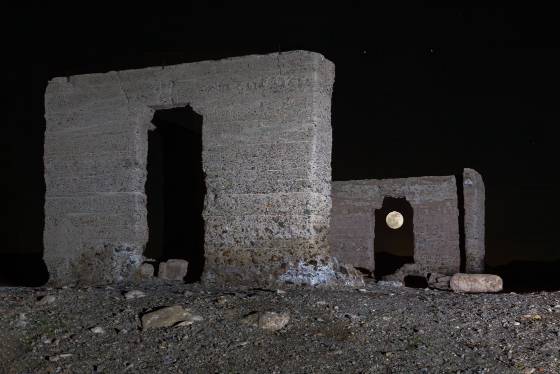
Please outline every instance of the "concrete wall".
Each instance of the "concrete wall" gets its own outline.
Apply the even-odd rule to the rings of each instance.
[[[373,271],[375,269],[374,254],[375,210],[382,207],[383,199],[387,196],[407,199],[413,209],[414,241],[414,266],[407,266],[407,271],[419,273],[427,272],[454,273],[459,271],[460,263],[457,187],[454,176],[431,176],[426,177],[395,179],[343,181],[332,182],[332,202],[331,227],[329,238],[332,255],[347,263]]]
[[[465,168],[463,174],[464,217],[465,239],[465,269],[467,273],[483,273],[485,266],[485,189],[482,177],[476,170]]]
[[[207,192],[203,216],[205,221],[205,268],[203,277],[206,281],[259,283],[274,281],[295,262],[328,256],[327,235],[330,209],[331,149],[330,107],[335,66],[319,54],[302,51],[246,57],[162,67],[55,78],[49,82],[45,97],[46,116],[45,153],[44,157],[46,186],[44,253],[52,283],[100,283],[116,281],[129,277],[143,260],[142,252],[148,239],[144,186],[146,178],[147,136],[155,110],[189,105],[203,117],[203,168],[206,174]]]

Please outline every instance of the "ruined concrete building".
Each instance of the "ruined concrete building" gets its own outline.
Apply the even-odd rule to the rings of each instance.
[[[45,94],[46,126],[44,159],[46,185],[44,255],[52,283],[107,283],[131,278],[147,256],[163,260],[176,256],[198,264],[199,277],[206,282],[261,284],[282,281],[316,284],[339,280],[341,268],[330,257],[329,234],[331,211],[331,96],[334,79],[334,65],[320,54],[301,51],[150,68],[56,78],[50,81]],[[342,182],[333,183],[334,210],[331,243],[335,256],[359,267],[374,270],[373,244],[377,209],[384,209],[385,198],[405,198],[411,208],[405,222],[414,221],[414,263],[423,268],[449,272],[459,270],[459,234],[457,196],[454,180],[446,176],[399,180]],[[480,176],[469,170],[465,180],[465,236],[467,268],[479,270],[483,256],[483,193]],[[192,159],[190,165],[183,165],[173,152]],[[201,197],[198,203],[190,203],[191,194]]]
[[[484,268],[484,186],[480,174],[472,169],[465,169],[459,181],[462,185],[458,190],[455,176],[436,176],[412,178],[372,180],[342,181],[332,183],[332,206],[330,236],[331,253],[342,261],[372,272],[376,270],[376,275],[387,275],[401,281],[408,275],[425,276],[430,273],[454,274],[460,271],[462,261],[467,272],[482,272]],[[390,227],[388,215],[395,211],[402,217],[397,227]],[[386,263],[376,264],[376,257]]]

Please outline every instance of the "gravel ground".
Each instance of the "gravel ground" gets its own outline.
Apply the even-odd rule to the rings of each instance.
[[[317,373],[335,372],[356,373],[560,373],[560,292],[518,294],[512,293],[465,295],[442,291],[381,285],[371,281],[362,289],[333,290],[290,287],[282,290],[252,289],[209,289],[197,284],[165,283],[155,280],[148,283],[86,288],[0,288],[0,373]],[[180,305],[202,318],[186,325],[142,330],[141,315],[159,307]],[[272,331],[246,323],[248,313],[267,311],[290,314],[289,322],[280,330]],[[122,295],[131,290],[144,291],[145,297],[127,299]]]

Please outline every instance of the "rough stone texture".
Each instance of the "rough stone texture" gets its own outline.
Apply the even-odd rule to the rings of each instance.
[[[452,276],[435,273],[429,273],[431,274],[427,277],[428,287],[443,290],[448,290],[450,287],[450,281],[451,277]]]
[[[482,177],[478,172],[472,169],[465,168],[463,172],[464,219],[465,241],[465,271],[468,273],[480,273],[484,271],[485,263],[485,189]]]
[[[139,268],[137,274],[139,279],[148,279],[153,277],[155,272],[154,266],[152,264],[148,263],[143,263]]]
[[[188,268],[189,263],[185,260],[179,259],[171,259],[167,261],[160,263],[158,269],[158,278],[168,280],[183,280],[187,274]]]
[[[458,273],[460,266],[457,190],[454,176],[431,176],[427,177],[374,180],[338,181],[332,183],[332,201],[331,226],[329,237],[332,255],[338,258],[342,263],[346,263],[372,271],[375,269],[374,256],[375,210],[381,208],[384,197],[406,198],[413,208],[414,246],[414,264],[406,264],[402,272],[396,271],[403,277],[408,274],[417,275],[425,275],[430,272],[449,274]]]
[[[55,78],[49,82],[45,95],[46,127],[44,156],[46,188],[44,244],[44,258],[49,270],[51,283],[105,283],[127,279],[142,264],[144,247],[148,239],[144,185],[146,180],[147,136],[155,110],[189,105],[203,117],[203,168],[206,175],[205,219],[205,265],[203,280],[208,282],[263,283],[276,281],[283,271],[282,265],[328,256],[327,232],[329,228],[331,135],[330,117],[331,95],[334,78],[334,65],[319,54],[303,51],[123,71]]]
[[[289,313],[283,312],[265,311],[267,312],[253,312],[244,317],[242,320],[243,323],[269,331],[277,331],[285,327],[288,323],[290,319]]]
[[[456,292],[467,293],[481,293],[498,292],[503,289],[503,280],[498,275],[488,274],[473,274],[457,273],[450,278],[450,285],[451,289]]]
[[[169,327],[174,325],[179,322],[188,320],[192,318],[192,314],[181,306],[179,304],[174,306],[165,307],[145,314],[141,316],[142,328],[144,330],[154,328]]]

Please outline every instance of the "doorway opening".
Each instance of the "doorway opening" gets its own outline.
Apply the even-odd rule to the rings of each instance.
[[[375,279],[381,279],[385,276],[392,274],[404,264],[414,262],[413,208],[405,198],[384,197],[382,208],[375,210],[375,227],[374,246],[375,274]]]
[[[404,284],[406,287],[417,288],[424,288],[422,289],[428,288],[428,282],[426,278],[426,277],[418,275],[408,275],[404,277]]]
[[[156,111],[152,121],[155,129],[148,132],[148,153],[146,189],[147,201],[147,213],[149,232],[149,239],[143,256],[154,259],[158,262],[170,259],[183,259],[189,262],[188,271],[185,281],[198,281],[202,273],[204,262],[204,224],[202,213],[206,191],[204,173],[202,167],[202,116],[196,113],[190,106],[175,108]]]

